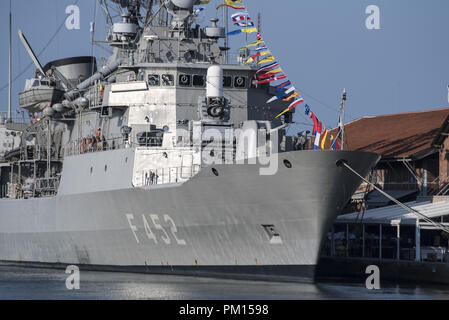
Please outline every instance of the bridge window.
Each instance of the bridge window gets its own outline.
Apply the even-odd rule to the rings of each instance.
[[[205,77],[202,75],[194,75],[193,78],[193,86],[202,87],[206,86],[205,85]]]
[[[223,87],[230,88],[232,87],[232,77],[230,76],[224,76],[223,79]]]
[[[162,85],[165,86],[174,86],[174,76],[171,74],[163,74],[162,77]]]
[[[240,76],[236,76],[234,79],[234,87],[237,88],[246,88],[246,77]]]
[[[191,86],[191,75],[184,74],[180,74],[179,77],[179,85],[182,86],[187,87]]]
[[[160,76],[157,74],[150,74],[152,75],[148,75],[148,82],[149,86],[160,86]]]

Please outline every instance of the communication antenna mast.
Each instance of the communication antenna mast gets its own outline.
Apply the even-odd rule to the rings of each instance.
[[[228,7],[225,6],[223,9],[223,19],[225,31],[224,46],[224,48],[228,48],[228,35],[227,35],[229,27],[228,24]],[[228,52],[226,49],[225,54],[225,64],[228,64]]]
[[[261,13],[258,13],[257,20],[257,31],[260,35],[261,33],[261,24],[262,20],[261,22],[262,16],[261,18]],[[257,64],[260,60],[260,57],[257,57],[256,62]]]
[[[12,122],[12,51],[11,53],[12,47],[12,23],[11,4],[11,0],[10,0],[9,17],[9,86],[8,107],[8,117],[7,122]]]
[[[345,102],[347,99],[347,94],[346,89],[343,89],[343,91],[340,106],[340,119],[339,123],[341,139],[341,150],[344,150],[344,140],[345,136],[344,127],[344,110]]]

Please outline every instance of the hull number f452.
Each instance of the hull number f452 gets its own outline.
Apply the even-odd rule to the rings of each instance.
[[[163,215],[161,220],[159,215],[151,214],[147,217],[146,215],[142,214],[141,218],[145,234],[148,240],[152,240],[156,244],[161,243],[169,245],[175,243],[178,245],[186,245],[186,241],[177,236],[178,230],[176,225],[173,219],[167,214]],[[137,229],[135,218],[133,214],[126,214],[127,221],[137,243],[139,244],[140,240],[138,236],[138,227]],[[162,225],[161,221],[163,221],[166,226],[165,229]]]

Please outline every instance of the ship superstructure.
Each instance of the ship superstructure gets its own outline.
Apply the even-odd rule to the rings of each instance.
[[[106,39],[114,51],[104,66],[98,68],[95,57],[76,57],[57,60],[41,66],[24,35],[18,33],[36,65],[36,77],[27,81],[24,91],[19,94],[21,106],[30,112],[35,120],[29,125],[14,128],[9,123],[0,128],[0,139],[6,142],[6,134],[15,136],[0,153],[0,186],[0,261],[54,264],[76,264],[105,269],[121,269],[150,272],[281,275],[312,277],[322,238],[335,216],[361,182],[335,164],[343,158],[364,174],[379,160],[377,155],[358,152],[298,150],[304,148],[284,131],[293,116],[290,111],[280,120],[275,117],[284,109],[281,103],[265,104],[275,92],[269,85],[252,85],[256,69],[243,63],[249,54],[244,50],[234,64],[228,63],[227,48],[219,45],[227,32],[214,18],[206,28],[195,24],[194,6],[200,1],[192,0],[150,1],[117,1],[124,11],[120,21],[113,23]]]

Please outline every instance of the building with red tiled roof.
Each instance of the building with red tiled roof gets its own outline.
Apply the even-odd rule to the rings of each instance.
[[[449,181],[449,156],[449,108],[376,116],[363,117],[345,124],[344,150],[357,150],[377,153],[382,155],[382,159],[373,171],[370,177],[372,181],[392,195],[402,201],[413,200],[418,195],[424,196],[444,193]],[[352,197],[360,208],[360,201],[372,208],[389,204],[388,199],[362,185],[359,191],[359,197]],[[338,129],[332,129],[331,134],[336,135]],[[329,148],[330,141],[325,146]]]
[[[367,117],[360,118],[345,125],[345,149],[352,150],[362,150],[381,154],[384,159],[389,158],[421,158],[429,152],[436,152],[431,143],[436,137],[444,121],[449,115],[449,108],[438,109],[414,112]]]

